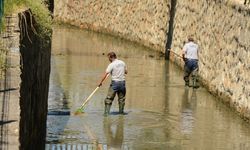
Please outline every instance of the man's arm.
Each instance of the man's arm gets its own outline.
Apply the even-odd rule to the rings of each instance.
[[[183,61],[185,62],[187,60],[185,56],[186,54],[186,52],[183,48],[182,57]]]
[[[185,61],[185,54],[183,52],[182,57],[183,61]]]
[[[113,64],[109,64],[107,68],[103,77],[98,86],[100,86],[98,87],[102,86],[103,81],[110,75],[108,74],[111,74],[113,66],[111,65]]]
[[[109,76],[109,73],[105,73],[101,81],[98,86],[98,87],[102,86],[103,81]]]
[[[185,43],[182,50],[182,58],[184,62],[186,61],[186,57],[185,57],[187,49],[187,45]]]
[[[199,46],[197,49],[197,57],[199,61]]]
[[[128,70],[126,65],[125,68],[125,74],[128,74]]]

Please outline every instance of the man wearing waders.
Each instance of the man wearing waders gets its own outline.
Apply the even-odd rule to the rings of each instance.
[[[105,74],[99,85],[100,87],[102,84],[102,83],[108,75],[109,74],[110,74],[112,79],[111,82],[106,99],[105,100],[105,109],[104,114],[105,116],[109,115],[111,106],[116,94],[118,95],[119,109],[119,113],[122,114],[124,113],[125,99],[126,91],[125,78],[125,74],[128,74],[126,64],[122,61],[117,59],[117,57],[115,53],[114,52],[110,52],[109,54],[108,52],[108,58],[111,63],[108,66]]]
[[[185,84],[186,86],[190,86],[189,83],[189,78],[192,73],[192,80],[193,85],[191,85],[195,88],[198,88],[197,80],[198,72],[198,50],[199,52],[198,46],[194,41],[192,37],[190,37],[189,36],[188,41],[184,46],[183,49],[183,53],[182,58],[183,56],[183,61],[185,62],[184,71],[184,78]]]

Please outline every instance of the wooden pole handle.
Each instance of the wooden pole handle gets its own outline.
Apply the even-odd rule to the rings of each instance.
[[[88,100],[89,102],[91,98],[100,87],[98,85],[95,90],[90,94],[81,106],[80,108],[82,109],[88,102]],[[109,75],[110,74],[108,74],[103,81],[107,79]]]
[[[81,108],[83,108],[91,98],[94,94],[100,87],[98,86],[88,97],[81,106]]]

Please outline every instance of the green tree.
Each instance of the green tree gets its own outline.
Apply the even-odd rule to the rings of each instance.
[[[4,11],[4,0],[0,0],[0,26],[2,23],[2,19]]]

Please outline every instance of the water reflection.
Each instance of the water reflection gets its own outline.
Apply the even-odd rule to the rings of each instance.
[[[122,149],[124,133],[124,118],[123,116],[119,116],[116,121],[111,119],[113,118],[107,117],[104,118],[103,127],[104,133],[106,137],[107,143],[107,148],[110,149]]]
[[[181,120],[181,132],[184,134],[191,134],[193,129],[193,125],[195,120],[194,119],[193,109],[195,108],[196,100],[196,90],[191,90],[189,88],[185,88],[183,95],[182,103]],[[189,97],[190,91],[193,92],[190,94],[192,94],[190,98],[190,95]]]
[[[69,100],[68,102],[69,91],[64,89],[62,86],[61,80],[60,77],[61,72],[59,72],[56,68],[51,70],[50,79],[51,77],[50,82],[49,98],[48,100],[51,105],[48,106],[48,110],[50,111],[55,110],[61,110],[61,109],[65,110],[69,109]],[[51,62],[52,66],[56,66],[54,58],[52,58]],[[67,70],[66,74],[70,74],[70,71]],[[70,82],[68,78],[67,82]],[[71,67],[66,67],[69,68]]]

